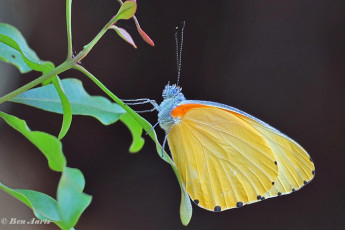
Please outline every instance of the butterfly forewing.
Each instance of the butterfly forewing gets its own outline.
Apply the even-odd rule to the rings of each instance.
[[[269,140],[259,131],[250,124],[235,114],[220,108],[187,104],[178,106],[173,112],[173,116],[180,116],[180,121],[175,124],[168,136],[168,140],[172,155],[180,174],[182,180],[192,200],[200,206],[211,211],[220,211],[236,207],[240,207],[247,203],[251,203],[257,201],[271,189],[278,176],[278,169],[276,156]]]

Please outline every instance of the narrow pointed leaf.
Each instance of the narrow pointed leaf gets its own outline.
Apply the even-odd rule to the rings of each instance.
[[[143,130],[139,123],[134,119],[127,113],[126,113],[121,116],[121,121],[127,126],[130,131],[132,135],[133,140],[129,150],[131,153],[135,153],[139,151],[140,151],[143,146],[145,141],[144,140],[141,136]]]
[[[191,219],[192,215],[192,211],[193,211],[191,203],[190,198],[183,185],[181,182],[181,179],[178,179],[179,184],[181,189],[181,194],[180,213],[180,218],[183,225],[186,226],[188,225]]]
[[[63,109],[63,121],[62,125],[58,138],[59,139],[61,140],[67,133],[70,127],[72,120],[72,108],[70,103],[66,95],[65,95],[63,87],[59,77],[57,76],[52,79],[55,88],[59,96]]]
[[[117,121],[125,112],[119,105],[110,102],[107,98],[100,96],[92,96],[87,93],[83,87],[82,83],[77,79],[63,79],[61,82],[66,96],[71,105],[73,115],[82,115],[91,116],[97,119],[105,125],[111,124]],[[11,99],[11,101],[28,105],[48,111],[62,114],[63,110],[59,96],[52,84],[35,88],[27,91]]]
[[[155,45],[152,39],[142,30],[138,21],[136,17],[134,15],[133,17],[134,21],[136,25],[136,27],[140,35],[145,42],[152,46],[156,46]]]
[[[155,45],[152,39],[151,39],[139,26],[138,31],[143,40],[147,43],[152,46],[156,46]]]
[[[136,2],[132,1],[125,1],[121,6],[119,10],[115,16],[114,17],[114,18],[116,21],[122,19],[129,19],[135,14],[137,7],[137,6]]]
[[[137,48],[137,47],[134,42],[132,38],[128,32],[124,29],[116,26],[114,25],[110,27],[110,28],[115,30],[118,35],[124,40],[130,44],[135,48]]]
[[[149,44],[149,45],[153,46],[155,45],[152,39],[142,30],[138,21],[135,15],[132,16],[132,17],[136,25],[138,31],[143,40]],[[119,1],[121,5],[125,4],[120,0]]]
[[[57,195],[58,208],[62,221],[63,225],[68,228],[74,227],[83,212],[91,202],[92,197],[82,192],[85,186],[85,180],[83,175],[80,170],[66,167],[61,177],[58,188]]]
[[[48,161],[49,166],[52,170],[61,172],[64,168],[66,164],[66,160],[64,155],[62,151],[62,145],[60,141],[55,137],[47,133],[38,131],[31,131],[24,120],[22,120],[14,116],[1,112],[0,113],[0,117],[3,118],[6,123],[16,130],[22,134],[30,141],[44,154]]]

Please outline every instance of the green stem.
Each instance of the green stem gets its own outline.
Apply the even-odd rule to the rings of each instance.
[[[81,72],[91,79],[97,86],[101,89],[112,99],[118,104],[122,107],[128,112],[127,109],[130,111],[132,111],[135,113],[134,111],[127,106],[126,106],[124,102],[115,95],[102,83],[91,73],[86,69],[83,67],[79,65],[75,65],[73,68]]]
[[[102,83],[92,74],[87,70],[83,67],[79,65],[74,65],[73,68],[81,72],[91,79],[101,90],[105,93],[115,102],[119,105],[130,115],[137,121],[150,137],[156,144],[156,148],[159,155],[161,155],[162,151],[163,151],[163,159],[173,167],[175,173],[177,173],[176,167],[175,167],[173,162],[169,156],[165,151],[162,150],[162,147],[159,142],[157,138],[156,134],[154,130],[152,130],[152,125],[143,118],[137,113],[128,106],[120,99],[115,95]]]
[[[148,134],[151,138],[157,144],[157,152],[161,153],[162,151],[161,147],[158,141],[155,133],[152,129],[152,125],[149,123],[144,119],[137,113],[128,106],[120,99],[115,95],[102,83],[92,74],[87,70],[83,67],[79,65],[75,65],[73,68],[81,72],[91,79],[101,90],[105,93],[115,102],[119,105],[130,115],[137,121]],[[164,155],[163,159],[169,163],[169,164],[173,165],[173,164],[170,158],[166,153],[164,150]]]
[[[72,0],[66,0],[66,17],[67,23],[68,45],[68,56],[65,62],[60,65],[54,69],[38,78],[19,88],[7,94],[0,98],[0,104],[11,99],[16,96],[36,86],[44,81],[49,79],[65,71],[70,69],[85,57],[91,50],[94,46],[101,38],[105,33],[111,25],[117,22],[112,18],[88,45],[84,46],[84,48],[76,57],[72,58],[72,45],[71,20],[70,13]]]
[[[72,4],[72,0],[66,0],[66,20],[67,32],[68,50],[67,59],[71,59],[72,57],[73,52],[72,43],[72,37],[71,20],[71,16]]]
[[[154,130],[151,130],[153,126],[144,119],[137,113],[129,107],[120,99],[115,95],[92,74],[87,70],[83,67],[79,65],[75,65],[73,68],[81,72],[87,76],[115,102],[119,105],[130,115],[138,122],[154,142],[156,144],[156,148],[157,152],[160,156],[163,151],[163,155],[162,159],[168,163],[172,168],[178,180],[181,190],[182,196],[187,196],[188,199],[188,195],[181,181],[181,179],[178,171],[175,165],[175,164],[169,156],[162,148],[157,138],[156,134]],[[186,202],[183,200],[181,200],[181,202]]]
[[[109,28],[111,26],[116,23],[115,17],[113,17],[103,28],[95,37],[91,42],[84,46],[82,51],[73,59],[75,59],[79,61],[81,61],[91,50],[97,43],[99,41]]]
[[[36,86],[44,81],[61,73],[67,70],[72,68],[73,64],[70,62],[65,62],[63,63],[54,69],[38,78],[19,88],[7,94],[0,98],[0,104],[7,101],[20,94]]]
[[[73,68],[81,72],[91,79],[101,90],[105,93],[115,102],[119,105],[128,113],[135,119],[139,122],[146,132],[150,131],[151,128],[146,124],[144,124],[140,115],[138,114],[124,103],[124,102],[115,95],[101,82],[92,74],[86,69],[83,67],[79,65],[75,65]]]

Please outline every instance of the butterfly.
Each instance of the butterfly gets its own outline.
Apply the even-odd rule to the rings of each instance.
[[[160,125],[166,132],[169,147],[183,184],[191,199],[199,206],[208,210],[217,212],[246,205],[274,197],[292,193],[300,189],[312,180],[315,174],[315,168],[312,160],[306,151],[295,141],[281,132],[264,122],[238,109],[222,104],[208,101],[186,100],[179,86],[168,84],[163,91],[163,100],[160,105],[155,106],[158,111],[158,120]]]

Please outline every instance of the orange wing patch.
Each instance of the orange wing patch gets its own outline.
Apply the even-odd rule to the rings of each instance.
[[[209,106],[198,104],[184,104],[186,105],[182,105],[177,107],[172,111],[171,115],[174,117],[182,117],[180,118],[184,117],[184,116],[189,110],[197,108],[209,108]]]

